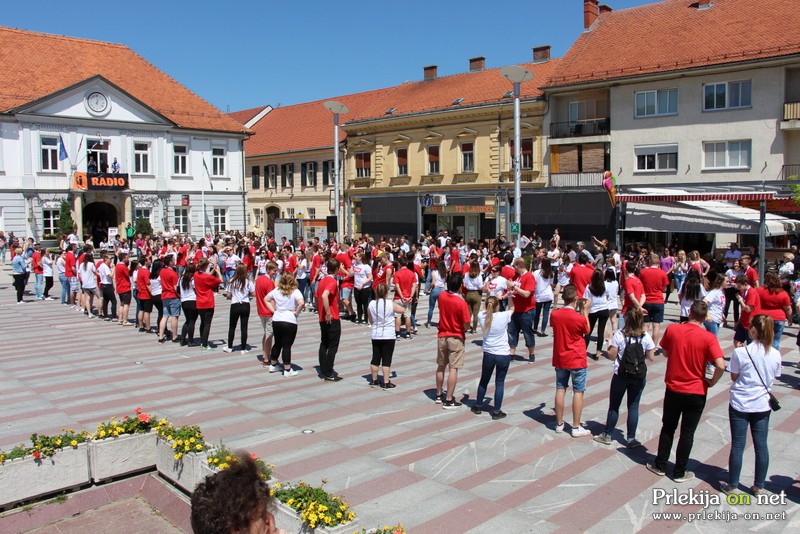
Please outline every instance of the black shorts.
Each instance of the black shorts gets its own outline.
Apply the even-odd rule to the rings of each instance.
[[[644,316],[644,323],[662,323],[664,319],[664,304],[645,303],[642,307],[647,311],[647,315]]]
[[[129,291],[124,293],[118,294],[118,296],[119,300],[122,305],[129,305],[131,302],[131,292]]]
[[[145,313],[151,313],[153,310],[153,304],[152,300],[148,299],[140,299],[139,304],[140,302],[140,310]]]
[[[389,367],[391,366],[393,354],[395,346],[395,339],[388,340],[372,340],[372,356],[371,365],[378,366]]]

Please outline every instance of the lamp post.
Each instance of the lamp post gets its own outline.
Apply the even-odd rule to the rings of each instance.
[[[326,101],[323,105],[329,111],[333,113],[334,131],[334,176],[335,192],[334,196],[335,204],[335,212],[337,228],[337,240],[341,240],[341,233],[340,231],[341,225],[340,190],[339,153],[339,114],[345,114],[349,111],[348,107],[341,103],[336,101]]]
[[[514,109],[514,157],[512,162],[514,170],[514,190],[515,210],[514,220],[517,224],[517,231],[515,237],[517,242],[521,234],[521,164],[520,113],[520,87],[522,82],[533,80],[533,75],[530,71],[523,67],[517,66],[508,66],[500,69],[501,75],[513,83]]]

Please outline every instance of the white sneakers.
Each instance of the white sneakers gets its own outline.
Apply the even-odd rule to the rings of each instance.
[[[576,428],[572,428],[572,430],[571,434],[573,438],[586,436],[591,435],[590,431],[584,427],[583,426],[579,426]]]
[[[232,347],[226,346],[223,348],[223,352],[228,353],[232,353],[233,351]]]
[[[285,378],[297,376],[299,374],[297,370],[292,369],[290,370],[284,370],[283,376]]]

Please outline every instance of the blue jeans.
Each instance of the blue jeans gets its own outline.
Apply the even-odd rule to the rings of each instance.
[[[772,347],[779,351],[780,342],[785,326],[785,321],[774,321],[774,339],[773,337]]]
[[[536,311],[533,328],[541,332],[545,331],[548,325],[550,310],[551,304],[552,306],[552,301],[545,301],[541,302],[536,302]],[[541,331],[538,327],[541,318]]]
[[[635,438],[638,425],[640,399],[646,384],[646,379],[624,378],[616,374],[612,378],[610,386],[609,401],[609,405],[605,429],[605,433],[609,434],[615,429],[619,416],[619,410],[623,396],[627,393],[627,439],[630,440]]]
[[[511,348],[516,349],[519,339],[520,332],[523,333],[525,340],[525,346],[530,349],[535,347],[535,336],[533,330],[533,325],[535,312],[535,308],[525,312],[514,312],[511,317],[507,330],[509,344]]]
[[[427,323],[431,323],[434,309],[438,300],[439,295],[443,289],[434,287],[431,291],[429,298],[429,306],[427,318]]]
[[[68,304],[69,300],[69,281],[65,273],[59,273],[59,280],[61,287],[61,304]]]
[[[35,294],[36,298],[43,298],[43,290],[44,274],[35,274]]]
[[[674,279],[675,285],[676,293],[679,293],[686,278],[687,274],[685,273],[678,273],[676,272],[672,274]]]
[[[476,406],[481,408],[488,384],[495,369],[496,369],[495,380],[494,405],[495,411],[500,411],[502,404],[504,393],[504,382],[511,360],[511,355],[496,355],[485,352],[483,353],[482,372],[478,387],[476,401]]]
[[[703,323],[707,331],[708,331],[716,336],[718,335],[719,329],[719,324],[712,321],[704,321]]]
[[[755,453],[755,466],[754,485],[763,489],[769,463],[769,453],[767,443],[770,411],[751,413],[739,412],[729,405],[729,414],[731,434],[731,448],[729,458],[729,484],[736,487],[739,483],[742,466],[742,458],[746,443],[747,426],[750,427]]]

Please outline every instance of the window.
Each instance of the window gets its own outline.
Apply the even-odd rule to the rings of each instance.
[[[212,176],[225,176],[225,148],[212,148]]]
[[[184,234],[189,233],[189,208],[174,208],[174,213],[173,228],[179,232]],[[148,214],[149,216],[149,210],[147,210]]]
[[[330,186],[335,183],[334,166],[334,160],[328,160],[323,162],[322,181],[322,186]]]
[[[136,208],[134,211],[134,216],[135,222],[141,218],[145,219],[150,220],[151,216],[151,208]]]
[[[635,95],[635,115],[637,118],[677,114],[678,110],[678,89],[667,89],[669,90],[647,91],[637,92]]]
[[[704,111],[729,109],[751,107],[751,81],[745,81],[727,82],[712,84],[704,84]]]
[[[751,144],[750,140],[734,141],[705,142],[703,145],[704,157],[704,168],[709,169],[732,168],[750,168]]]
[[[316,162],[307,162],[301,164],[301,186],[306,187],[304,186],[316,187]]]
[[[260,166],[251,166],[251,182],[252,180],[251,186],[254,191],[260,188]]]
[[[462,172],[467,173],[471,173],[475,171],[474,164],[474,142],[469,142],[461,144],[462,164]]]
[[[533,138],[523,138],[520,140],[521,150],[521,161],[520,159],[521,170],[533,170]],[[510,154],[509,169],[514,170],[515,144],[514,139],[510,139],[509,144]]]
[[[255,209],[254,210],[254,218],[255,222],[254,226],[258,228],[262,227],[263,216],[263,212],[261,209],[257,208]]]
[[[659,171],[677,171],[678,157],[678,144],[671,145],[645,146],[635,147],[636,161],[636,172]]]
[[[435,175],[440,173],[439,150],[439,145],[431,145],[427,147],[428,157],[428,175]]]
[[[215,233],[224,232],[227,230],[227,208],[213,208],[213,230]]]
[[[265,167],[265,188],[268,187],[274,189],[277,187],[276,177],[277,175],[277,165],[269,165]]]
[[[295,209],[293,208],[287,208],[286,212],[287,214],[287,218],[295,218]]]
[[[174,159],[174,164],[173,173],[176,175],[184,175],[188,174],[187,169],[187,164],[188,150],[187,146],[183,145],[176,145],[173,147]]]
[[[55,235],[59,233],[59,227],[60,209],[43,209],[43,234],[48,234]]]
[[[356,178],[369,178],[371,175],[371,153],[367,152],[355,153],[356,165]]]
[[[293,180],[293,174],[294,164],[282,164],[281,167],[281,186],[284,188],[293,188],[294,185]]]
[[[311,219],[316,219],[316,209],[312,207],[308,207],[310,208],[307,208],[308,218]]]
[[[150,147],[149,143],[134,143],[134,174],[150,174],[149,159],[149,151]]]
[[[41,137],[41,171],[59,171],[58,148],[58,137]]]
[[[585,100],[569,102],[568,106],[569,122],[574,123],[581,120],[586,120],[607,117],[607,102],[604,100]]]
[[[397,148],[397,176],[408,176],[408,148]]]

